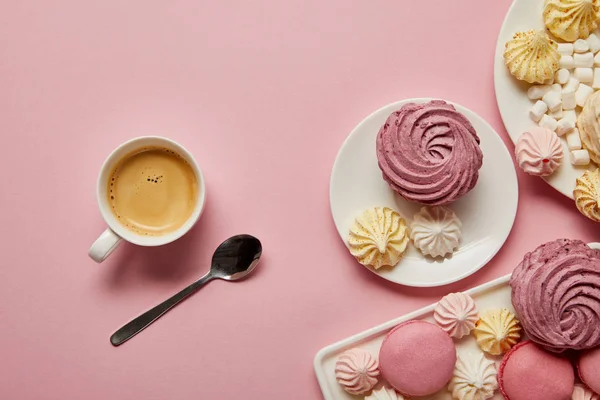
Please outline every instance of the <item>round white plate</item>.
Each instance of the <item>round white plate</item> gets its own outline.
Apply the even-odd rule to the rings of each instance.
[[[515,0],[508,12],[499,34],[496,49],[494,67],[494,80],[497,103],[502,119],[511,139],[515,143],[522,132],[537,125],[530,119],[528,113],[534,103],[527,98],[527,89],[532,85],[519,81],[512,76],[505,65],[503,55],[506,42],[510,40],[516,32],[533,29],[540,30],[545,28],[542,15],[544,0]],[[572,165],[569,160],[569,152],[565,140],[562,140],[565,157],[560,167],[551,176],[544,178],[551,186],[566,196],[572,198],[577,178],[581,176],[588,167],[577,167]]]
[[[472,191],[450,206],[463,223],[463,237],[460,247],[451,258],[444,259],[424,257],[411,243],[401,262],[395,268],[382,268],[374,273],[390,281],[405,285],[422,287],[449,284],[471,275],[487,263],[502,246],[510,232],[516,215],[518,199],[518,187],[516,174],[510,154],[499,136],[487,122],[473,112],[459,105],[453,103],[456,109],[467,117],[479,135],[484,156],[478,182]],[[351,132],[339,152],[333,168],[330,185],[330,201],[333,218],[340,237],[346,243],[350,227],[355,218],[367,208],[378,206],[387,206],[399,212],[409,224],[414,214],[420,210],[421,205],[407,201],[395,193],[383,179],[378,165],[376,153],[376,138],[378,131],[390,114],[410,102],[423,103],[432,99],[410,99],[388,105],[367,117]]]

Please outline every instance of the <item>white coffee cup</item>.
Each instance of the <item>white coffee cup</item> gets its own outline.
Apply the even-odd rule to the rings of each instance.
[[[92,245],[88,254],[94,261],[101,263],[115,250],[122,240],[141,246],[161,246],[177,240],[185,234],[195,225],[202,213],[206,199],[206,190],[203,175],[198,165],[191,154],[181,145],[167,138],[148,136],[133,139],[122,144],[111,153],[105,161],[100,172],[97,183],[97,199],[101,214],[108,225],[108,227]],[[197,179],[198,195],[197,202],[191,215],[177,230],[158,236],[141,235],[128,229],[120,223],[111,210],[111,206],[108,200],[108,181],[115,166],[124,158],[137,150],[146,147],[156,147],[163,148],[173,151],[182,157],[192,168]]]

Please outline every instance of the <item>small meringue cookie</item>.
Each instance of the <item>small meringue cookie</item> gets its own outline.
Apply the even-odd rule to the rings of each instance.
[[[351,228],[348,243],[350,252],[361,264],[378,269],[384,266],[394,266],[398,264],[406,249],[409,241],[408,228],[403,218],[396,212],[389,208],[374,207],[366,210],[355,221]]]
[[[433,207],[427,206],[422,208],[412,219],[410,236],[416,247],[424,254],[434,257],[445,256],[453,253],[458,246],[462,236],[461,232],[462,224],[454,212],[449,208],[442,206],[437,206]]]
[[[600,165],[600,90],[590,95],[577,118],[577,126],[580,137],[580,141],[584,148],[588,150],[591,160]]]
[[[581,384],[575,384],[574,390],[572,395],[571,400],[600,400],[600,395],[597,394],[585,386]]]
[[[451,293],[442,298],[434,310],[434,318],[439,326],[452,337],[458,339],[469,334],[473,330],[478,319],[478,312],[477,307],[474,301],[469,295],[462,293]]]
[[[400,394],[391,388],[383,387],[377,390],[373,390],[372,395],[366,396],[364,400],[407,400],[404,396]]]
[[[547,176],[553,173],[560,165],[563,158],[563,146],[557,134],[549,129],[541,127],[537,127],[525,132],[519,138],[515,147],[515,153],[518,165],[525,172],[531,175],[540,176]]]
[[[504,55],[505,63],[511,74],[520,80],[523,80],[529,83],[538,83],[542,84],[546,81],[552,79],[559,68],[560,56],[558,49],[558,44],[548,36],[544,30],[537,31],[531,30],[529,31],[516,33],[511,40],[506,43]]]
[[[596,222],[600,222],[600,169],[598,168],[593,171],[587,171],[580,177],[576,179],[576,186],[573,192],[577,209],[586,217]]]
[[[453,377],[451,380],[448,388],[452,393],[453,398],[459,400],[485,400],[493,397],[496,389],[498,389],[497,372],[495,362],[485,358],[480,352],[477,356],[465,356],[459,355],[455,368]]]
[[[474,332],[477,342],[482,350],[492,355],[499,355],[505,353],[517,343],[521,336],[521,328],[518,321],[513,313],[506,309],[487,310],[477,322]]]
[[[600,0],[546,0],[543,13],[544,22],[549,31],[555,36],[567,42],[574,42],[578,39],[586,39],[594,30],[598,28],[598,21],[600,18]]]
[[[377,384],[379,375],[378,362],[368,351],[358,348],[354,348],[343,353],[336,362],[335,372],[336,380],[348,393],[356,395],[365,393],[371,390]]]

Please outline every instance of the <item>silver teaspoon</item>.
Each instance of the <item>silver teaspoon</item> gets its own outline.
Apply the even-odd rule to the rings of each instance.
[[[257,265],[262,252],[261,242],[255,237],[248,235],[237,235],[226,240],[217,248],[212,258],[210,271],[201,278],[162,303],[149,310],[128,323],[115,332],[109,339],[114,346],[120,345],[147,327],[172,308],[213,279],[219,279],[233,281],[241,279],[248,275]]]

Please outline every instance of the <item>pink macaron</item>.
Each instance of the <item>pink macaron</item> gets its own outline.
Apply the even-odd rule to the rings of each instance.
[[[444,388],[451,378],[456,362],[456,349],[453,341],[447,333],[437,326],[423,321],[408,321],[397,326],[389,332],[382,344],[379,355],[379,369],[384,378],[397,390],[406,396],[423,396],[432,394]]]
[[[579,376],[583,383],[585,384],[596,393],[600,394],[600,347],[588,351],[582,352],[578,361],[578,370]]]
[[[498,372],[498,382],[502,393],[507,400],[570,400],[574,389],[575,376],[573,366],[569,360],[544,350],[528,340],[516,345],[504,356]]]

